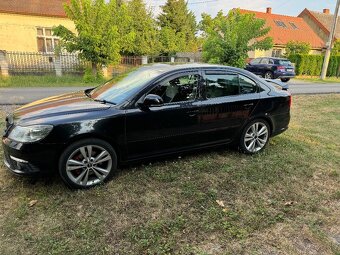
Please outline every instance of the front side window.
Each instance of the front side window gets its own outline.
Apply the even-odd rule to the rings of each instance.
[[[234,74],[210,73],[206,75],[206,87],[205,92],[207,98],[214,98],[244,94],[255,93],[257,92],[257,86],[255,82],[247,77],[242,75]]]
[[[261,62],[261,64],[269,64],[269,59],[267,58],[263,58]]]
[[[39,52],[45,52],[43,53],[53,52],[59,43],[59,38],[55,36],[53,36],[53,33],[51,28],[37,28],[37,47]]]
[[[193,100],[196,98],[197,93],[197,89],[199,78],[199,74],[188,74],[186,75],[179,76],[175,78],[174,77],[167,79],[163,81],[153,89],[151,90],[149,94],[155,94],[161,97],[165,103],[183,102]]]
[[[261,59],[257,58],[258,59],[253,59],[250,63],[250,64],[255,65],[255,64],[259,64]]]

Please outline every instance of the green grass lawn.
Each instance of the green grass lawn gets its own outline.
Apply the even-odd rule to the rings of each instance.
[[[327,255],[340,253],[340,95],[323,95],[319,96],[294,96],[292,107],[292,118],[290,129],[282,135],[273,138],[264,152],[254,156],[247,156],[228,149],[220,149],[188,155],[177,158],[124,168],[108,184],[86,191],[71,191],[57,178],[51,182],[38,181],[34,184],[25,178],[18,178],[5,171],[0,152],[0,254],[186,254],[310,254]],[[31,200],[38,200],[34,206],[28,206]],[[1,120],[5,119],[2,112]]]
[[[88,87],[99,85],[105,82],[105,80],[101,79],[89,82],[85,82],[82,76],[66,75],[59,77],[52,75],[30,76],[26,76],[22,75],[20,76],[11,76],[7,78],[0,78],[0,88],[5,87],[71,87],[69,86],[79,87],[83,86]]]
[[[321,80],[320,77],[301,76],[298,76],[293,79],[295,79],[309,82],[318,83],[340,83],[340,78],[334,77],[328,77],[324,80]]]

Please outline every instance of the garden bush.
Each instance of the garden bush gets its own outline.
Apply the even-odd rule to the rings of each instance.
[[[296,73],[298,75],[302,75],[319,76],[321,73],[324,57],[323,55],[307,55],[297,54],[295,55],[291,55],[288,57],[291,62],[295,63]],[[335,55],[337,56],[331,56],[327,72],[327,76],[338,76],[339,74],[340,55]]]

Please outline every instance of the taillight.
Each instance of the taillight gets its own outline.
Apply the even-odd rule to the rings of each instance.
[[[289,103],[288,101],[289,107],[290,108],[291,108],[292,102],[292,96],[290,94],[289,99]]]
[[[277,69],[279,72],[285,72],[286,69],[285,66],[278,66]]]

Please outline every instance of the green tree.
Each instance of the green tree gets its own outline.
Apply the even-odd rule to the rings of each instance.
[[[146,6],[143,0],[131,0],[128,4],[128,11],[131,17],[131,28],[135,35],[135,37],[130,51],[127,51],[126,54],[131,55],[153,55],[158,53],[160,49],[159,36],[156,22],[153,18],[150,10],[147,10]]]
[[[162,13],[158,17],[158,21],[160,28],[160,40],[162,44],[162,51],[167,54],[172,54],[179,51],[193,51],[197,50],[197,46],[196,39],[195,35],[197,31],[197,24],[193,12],[188,9],[187,2],[184,0],[168,0],[163,7],[162,5]]]
[[[249,51],[257,50],[267,50],[273,47],[272,38],[266,36],[271,29],[265,25],[265,21],[261,19],[257,19],[254,14],[242,14],[238,10],[234,11],[230,11],[226,17],[221,10],[214,19],[209,14],[202,14],[202,19],[200,26],[204,34],[205,40],[203,44],[203,51],[202,56],[204,60],[210,63],[215,63],[239,67],[244,67]]]
[[[61,25],[53,29],[54,35],[61,37],[61,46],[70,52],[79,52],[80,56],[91,62],[93,75],[97,75],[98,66],[119,62],[120,58],[120,52],[123,50],[129,50],[132,46],[132,42],[134,38],[134,34],[129,27],[131,19],[127,13],[127,9],[126,5],[115,0],[108,1],[102,0],[71,0],[69,4],[64,4],[64,8],[67,15],[74,23],[77,33],[74,33],[65,27]]]
[[[294,41],[289,41],[286,45],[286,52],[285,54],[288,58],[290,55],[303,54],[309,54],[310,50],[311,50],[311,46],[309,43]]]

